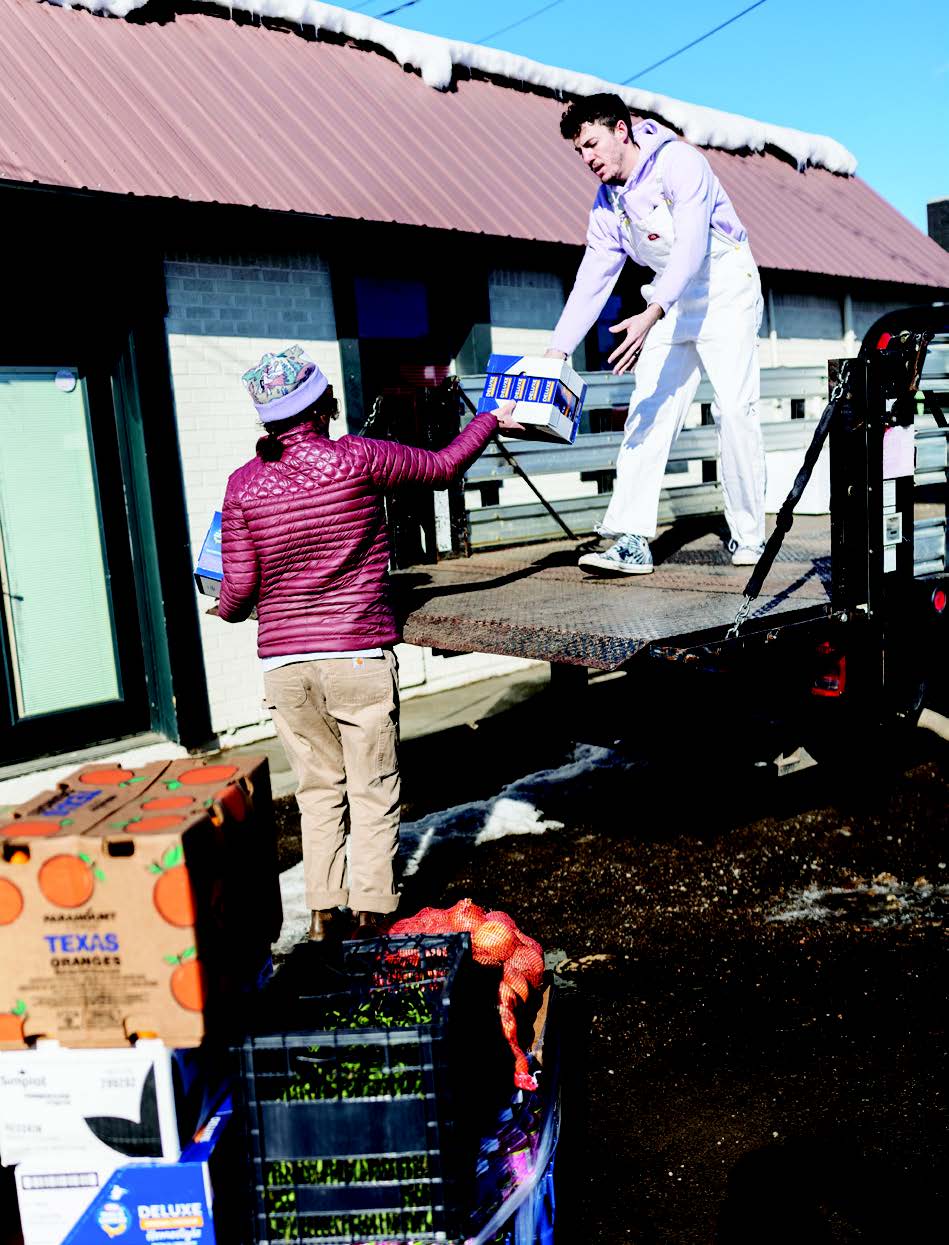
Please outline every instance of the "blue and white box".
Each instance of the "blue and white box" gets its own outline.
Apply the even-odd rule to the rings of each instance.
[[[571,444],[575,442],[586,394],[586,384],[567,362],[554,358],[492,354],[489,359],[485,384],[478,406],[478,412],[492,412],[505,402],[513,401],[516,405],[511,417],[524,426],[526,431],[512,434],[524,439],[546,440]]]
[[[154,1160],[122,1165],[106,1164],[82,1152],[58,1156],[55,1162],[36,1160],[20,1164],[15,1171],[25,1245],[99,1245],[119,1237],[124,1245],[214,1245],[239,1239],[235,1223],[221,1224],[234,1212],[219,1214],[214,1202],[214,1187],[234,1179],[226,1164],[234,1156],[218,1146],[231,1119],[230,1098],[224,1100],[175,1161]]]
[[[201,594],[216,598],[220,596],[223,574],[222,557],[221,512],[215,512],[203,544],[194,573],[197,587]]]

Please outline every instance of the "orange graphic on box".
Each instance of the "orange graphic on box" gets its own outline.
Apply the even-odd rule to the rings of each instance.
[[[38,874],[38,885],[45,898],[57,907],[76,908],[86,904],[92,896],[95,888],[95,882],[104,880],[105,874],[93,864],[92,858],[82,852],[74,855],[65,853],[51,857],[43,863]]]
[[[14,1006],[10,1011],[0,1014],[0,1041],[21,1041],[23,1037],[23,1023],[27,1013],[26,1003],[22,1000],[17,1000]]]
[[[13,883],[6,879],[0,879],[0,925],[8,925],[15,921],[22,912],[24,905],[23,895],[19,888]]]
[[[187,869],[184,863],[184,851],[180,844],[175,844],[166,851],[160,863],[152,863],[149,867],[150,872],[159,875],[153,889],[153,901],[156,909],[165,921],[177,927],[190,927],[194,925],[196,915],[193,891]]]
[[[163,956],[166,963],[176,965],[170,979],[171,992],[177,1003],[186,1010],[195,1011],[203,1010],[206,999],[206,980],[203,967],[197,957],[197,953],[195,947],[190,947],[177,956]]]

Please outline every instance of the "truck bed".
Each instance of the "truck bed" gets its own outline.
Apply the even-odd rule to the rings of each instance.
[[[392,575],[407,642],[453,652],[486,652],[615,671],[649,645],[687,646],[733,622],[752,568],[732,567],[721,537],[706,531],[695,534],[678,525],[661,532],[652,546],[657,567],[651,576],[590,576],[577,566],[578,545],[572,540],[525,545],[404,569]],[[830,525],[826,516],[799,516],[788,535],[750,617],[772,617],[827,605],[830,596]]]

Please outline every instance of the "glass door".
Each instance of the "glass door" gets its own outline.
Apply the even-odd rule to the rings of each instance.
[[[123,491],[109,381],[85,374],[77,366],[0,367],[0,696],[0,763],[80,748],[148,728],[149,717]]]

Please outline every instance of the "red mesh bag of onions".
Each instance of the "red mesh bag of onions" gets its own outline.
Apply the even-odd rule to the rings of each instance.
[[[502,973],[499,989],[499,1012],[503,1033],[515,1056],[515,1084],[522,1089],[537,1090],[536,1079],[530,1074],[526,1054],[518,1045],[515,1009],[519,1003],[527,1001],[530,989],[540,989],[543,983],[544,965],[542,948],[537,942],[521,932],[508,914],[498,911],[485,911],[470,899],[463,899],[448,909],[425,908],[413,916],[396,921],[387,931],[392,936],[415,934],[442,934],[456,932],[470,932],[473,957],[480,964],[501,967]]]

